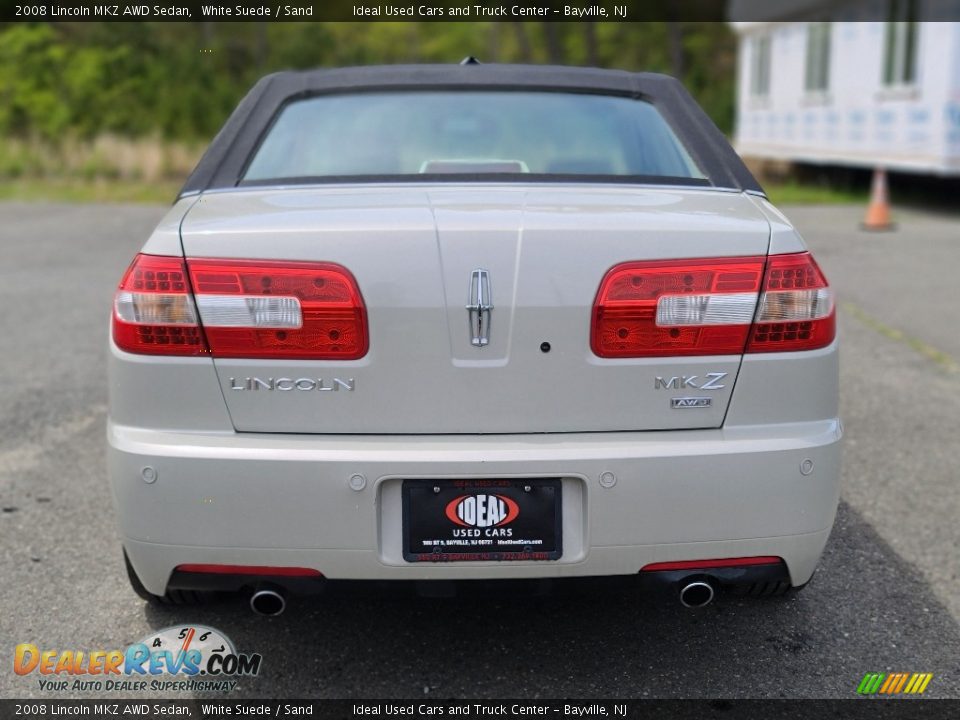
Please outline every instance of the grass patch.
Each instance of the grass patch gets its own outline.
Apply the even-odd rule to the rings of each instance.
[[[857,190],[834,188],[818,184],[805,184],[794,181],[785,182],[765,182],[763,186],[771,202],[777,205],[784,204],[866,204],[869,196],[866,190]]]
[[[158,137],[136,138],[105,135],[88,140],[65,137],[55,144],[36,138],[0,138],[0,200],[78,202],[158,203],[169,204],[194,166],[203,149],[200,145],[164,140]]]
[[[97,179],[89,180],[67,178],[63,179],[34,179],[0,180],[0,200],[64,202],[81,203],[95,202],[171,204],[183,183],[168,180],[146,181]]]

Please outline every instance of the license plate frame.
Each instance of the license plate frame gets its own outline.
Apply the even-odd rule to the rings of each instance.
[[[494,479],[405,479],[402,486],[403,517],[402,522],[403,558],[409,562],[557,561],[562,555],[562,483],[560,478],[498,478]]]

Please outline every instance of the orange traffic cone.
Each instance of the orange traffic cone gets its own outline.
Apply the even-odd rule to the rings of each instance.
[[[889,198],[886,172],[884,168],[879,167],[874,170],[870,200],[863,223],[861,225],[862,229],[873,231],[884,231],[891,230],[895,227],[890,218]]]

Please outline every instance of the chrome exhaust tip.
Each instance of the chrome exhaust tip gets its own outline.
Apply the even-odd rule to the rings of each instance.
[[[685,584],[681,589],[679,595],[680,601],[683,606],[690,608],[704,607],[713,601],[715,595],[714,590],[710,583],[703,581],[696,581]]]
[[[253,593],[250,599],[250,607],[257,614],[265,616],[277,616],[283,613],[286,607],[286,601],[284,596],[278,591],[271,589],[261,589]]]

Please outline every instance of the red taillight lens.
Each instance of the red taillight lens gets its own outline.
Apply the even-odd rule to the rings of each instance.
[[[834,297],[823,274],[810,253],[769,256],[764,287],[746,351],[751,353],[762,352],[780,352],[817,349],[829,345],[836,336]]]
[[[365,307],[354,277],[345,268],[329,263],[285,262],[235,260],[187,259],[200,317],[212,354],[216,357],[251,358],[354,360],[365,355],[369,347]]]
[[[601,283],[593,308],[591,347],[597,356],[611,358],[683,356],[805,350],[827,346],[835,337],[835,321],[832,292],[809,252],[774,256],[632,262],[616,266],[608,272]]]
[[[201,331],[198,325],[196,309],[191,295],[184,262],[181,258],[141,255],[136,257],[122,279],[115,296],[112,329],[114,341],[119,348],[132,353],[172,355],[201,355],[208,351]]]
[[[209,352],[215,357],[337,360],[353,360],[365,355],[369,346],[365,307],[356,282],[347,269],[328,263],[201,259],[191,259],[138,255],[122,280],[114,300],[113,337],[119,348],[136,353],[179,355],[197,355]]]
[[[680,355],[742,354],[755,311],[764,265],[763,257],[741,257],[697,260],[677,260],[634,262],[617,266],[608,272],[601,284],[593,309],[592,348],[596,355],[610,358]]]
[[[320,572],[312,568],[277,566],[248,566],[213,564],[185,564],[177,566],[175,570],[189,573],[212,574],[252,575],[265,576],[308,577],[323,577]]]
[[[652,572],[686,570],[752,566],[774,564],[779,564],[784,561],[778,556],[754,556],[750,557],[683,561],[653,563],[643,567],[640,572]]]

